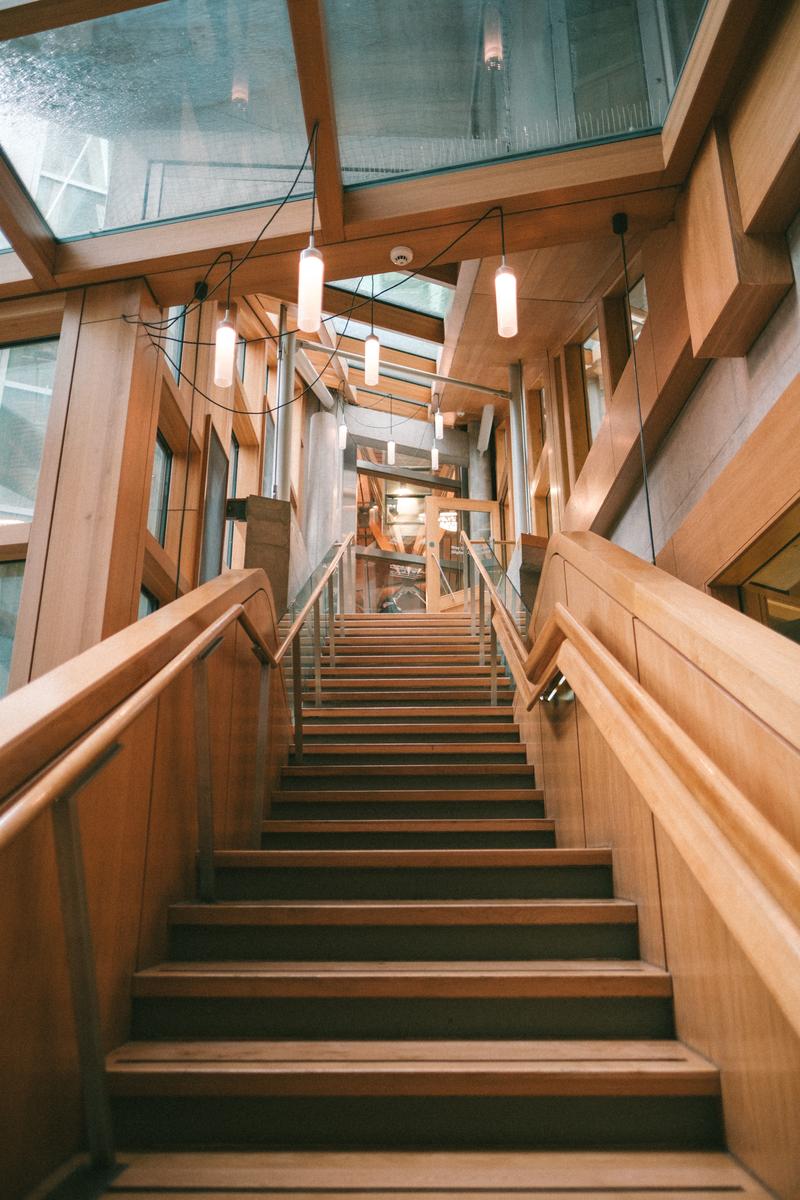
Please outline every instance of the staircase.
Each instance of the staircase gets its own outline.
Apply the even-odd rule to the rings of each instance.
[[[116,1127],[125,1167],[107,1194],[318,1197],[603,1195],[616,1194],[766,1195],[724,1152],[719,1079],[715,1066],[674,1039],[670,976],[638,959],[636,906],[614,896],[610,850],[559,848],[512,717],[512,681],[500,675],[497,706],[490,705],[489,672],[465,616],[361,616],[343,619],[333,667],[324,652],[322,705],[306,696],[304,758],[287,766],[258,850],[218,852],[218,903],[176,903],[169,912],[170,962],[138,973],[133,981],[132,1039],[107,1060]]]

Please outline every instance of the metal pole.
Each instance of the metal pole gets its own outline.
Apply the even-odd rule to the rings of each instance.
[[[327,587],[328,593],[328,628],[329,650],[329,665],[334,668],[336,664],[335,637],[335,605],[334,580],[333,575],[329,578]]]
[[[275,494],[277,499],[290,501],[291,448],[293,415],[296,334],[290,331],[283,339],[283,356],[280,362],[277,417],[279,421],[276,431],[277,455],[275,478]]]
[[[490,602],[490,647],[491,669],[491,704],[496,707],[497,704],[497,636],[493,618],[493,606]]]
[[[520,534],[530,532],[527,474],[527,461],[524,431],[524,407],[525,401],[522,362],[509,364],[509,379],[511,395],[509,406],[509,415],[511,451],[511,467],[514,509],[515,539],[519,545]]]
[[[85,875],[78,818],[76,790],[57,800],[51,809],[60,895],[77,1043],[80,1076],[88,1144],[93,1164],[102,1169],[112,1168],[115,1164],[112,1122],[107,1086],[94,953],[86,892]]]
[[[259,848],[261,844],[262,826],[264,818],[264,803],[267,768],[270,688],[271,684],[271,663],[260,659],[259,697],[258,706],[258,719],[255,754],[255,785],[252,840],[254,848]]]
[[[468,561],[470,576],[470,600],[471,622],[471,633],[474,637],[477,632],[477,601],[476,576],[477,569],[472,558],[471,554],[469,554]]]
[[[298,762],[302,762],[303,752],[303,715],[302,668],[300,638],[302,630],[299,630],[292,643],[293,691],[294,726],[295,755]]]
[[[315,689],[315,706],[321,706],[322,698],[321,667],[321,628],[320,601],[318,597],[313,606],[313,646]]]
[[[198,890],[201,901],[212,902],[215,896],[214,839],[213,816],[213,789],[210,738],[210,724],[207,661],[208,656],[221,641],[221,637],[215,642],[193,663],[194,719],[197,782],[198,870]]]
[[[482,574],[479,580],[479,602],[478,613],[479,635],[479,649],[480,653],[479,662],[481,666],[485,665],[485,584]]]

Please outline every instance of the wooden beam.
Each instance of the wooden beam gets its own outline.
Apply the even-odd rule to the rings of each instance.
[[[150,7],[162,0],[0,0],[0,38],[5,39],[29,35],[50,29],[65,26],[143,7]]]
[[[439,318],[376,299],[374,303],[374,315],[375,325],[414,337],[440,344],[444,341],[444,322]],[[352,320],[364,323],[369,323],[372,303],[369,297],[358,296],[353,293],[333,287],[325,287],[323,297],[323,310],[334,315],[347,315],[352,308]]]
[[[344,236],[344,201],[339,149],[322,0],[287,0],[295,59],[307,132],[309,139],[316,124],[318,128],[316,143],[316,183],[317,199],[324,243],[341,241]]]
[[[53,235],[24,187],[5,153],[0,150],[0,226],[14,250],[40,290],[53,289],[56,285],[53,275],[56,247]]]
[[[357,464],[357,470],[362,474],[377,478],[395,481],[403,483],[412,483],[422,486],[460,494],[461,490],[461,482],[457,479],[444,479],[438,476],[427,475],[421,474],[413,469],[387,466],[358,459]]]

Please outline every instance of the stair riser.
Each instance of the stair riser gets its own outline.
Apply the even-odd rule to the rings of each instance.
[[[610,868],[601,866],[568,867],[443,868],[417,869],[402,868],[275,868],[266,870],[223,868],[217,870],[217,895],[220,900],[300,899],[316,900],[334,899],[607,899],[613,896]]]
[[[638,931],[633,923],[606,924],[394,926],[247,926],[175,925],[170,928],[170,958],[179,961],[338,961],[342,962],[399,961],[521,961],[539,959],[634,959],[638,957]]]
[[[312,801],[300,801],[288,803],[273,801],[269,815],[274,819],[368,819],[378,817],[389,819],[466,819],[537,818],[544,817],[544,804],[542,800],[495,802],[490,803],[450,800],[423,802],[406,802],[401,800],[381,802],[379,806],[369,801],[326,802],[323,798]]]
[[[375,753],[360,753],[351,757],[346,754],[334,754],[319,752],[315,749],[313,754],[306,753],[302,761],[303,766],[335,766],[352,765],[354,769],[362,767],[376,767],[396,765],[424,765],[428,764],[462,766],[467,767],[471,764],[486,764],[527,766],[525,751],[515,751],[511,753],[483,752],[478,750],[466,753],[439,753],[433,754],[424,751],[416,752],[411,751]],[[291,756],[289,765],[297,765],[295,759]]]
[[[594,1039],[670,1038],[674,1036],[671,999],[658,997],[539,998],[364,998],[357,995],[343,998],[287,997],[249,999],[227,998],[138,998],[134,1000],[132,1037],[145,1040],[198,1038],[202,1040],[289,1039],[303,1040],[414,1039]]]
[[[284,774],[281,783],[282,792],[290,794],[295,791],[336,792],[382,791],[401,799],[404,789],[424,790],[441,789],[446,801],[448,791],[456,801],[459,790],[495,792],[499,789],[534,789],[533,767],[528,766],[508,772],[493,771],[486,774],[475,774],[459,769],[428,774],[423,768],[419,773],[407,774],[392,773],[392,764],[387,764],[385,770],[376,769],[354,770],[338,775],[325,774],[324,767],[301,775]],[[382,800],[377,802],[383,811]],[[303,759],[303,767],[309,764]]]
[[[262,836],[262,848],[271,850],[288,849],[306,850],[317,849],[458,849],[546,848],[555,846],[555,833],[547,830],[539,832],[499,832],[485,833],[476,832],[454,833],[346,833],[270,834]]]
[[[370,733],[367,725],[364,733],[330,734],[309,730],[305,725],[303,733],[305,746],[344,745],[352,745],[357,736],[359,745],[372,744],[390,744],[394,743],[409,744],[417,742],[450,744],[454,739],[467,740],[472,744],[496,743],[519,744],[519,735],[515,732],[494,732],[490,729],[479,733],[460,734],[459,731],[435,733],[428,732],[421,722],[418,729],[401,733]]]
[[[460,689],[456,691],[423,690],[377,689],[367,691],[342,689],[322,691],[322,704],[332,707],[359,707],[363,705],[373,708],[382,705],[396,707],[410,706],[415,707],[423,705],[430,707],[440,704],[444,707],[455,708],[490,704],[490,692],[488,687],[479,689]],[[498,689],[497,708],[509,710],[514,698],[510,689]],[[304,705],[311,705],[314,701],[314,690],[307,690],[304,699]]]
[[[465,1096],[421,1097],[354,1097],[348,1095],[324,1097],[281,1096],[276,1098],[204,1097],[115,1097],[112,1104],[116,1139],[125,1147],[171,1146],[365,1146],[467,1147],[643,1147],[717,1148],[723,1144],[720,1105],[717,1097],[469,1097]]]

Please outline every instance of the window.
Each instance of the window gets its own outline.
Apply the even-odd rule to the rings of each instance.
[[[173,454],[167,442],[159,430],[157,435],[151,483],[147,528],[161,545],[165,546]]]
[[[140,596],[138,610],[138,619],[141,619],[156,611],[160,606],[160,602],[154,594],[146,588],[142,587],[140,592]]]
[[[237,342],[236,359],[236,367],[240,380],[244,382],[244,377],[246,356],[247,344],[244,338],[239,337]]]
[[[180,382],[185,329],[186,311],[185,306],[172,306],[167,311],[167,317],[170,324],[165,328],[164,337],[164,346],[167,365],[176,382]]]
[[[19,561],[0,562],[0,697],[7,692],[8,681],[16,623],[20,600],[25,562]]]
[[[0,346],[0,521],[6,523],[31,521],[33,514],[45,434],[50,409],[58,340]]]
[[[648,314],[648,303],[646,285],[644,275],[632,287],[628,293],[628,304],[633,331],[634,341],[638,341]]]
[[[231,439],[229,477],[230,481],[229,490],[229,498],[236,498],[238,477],[239,445],[236,436],[232,434]],[[228,567],[232,567],[234,527],[234,523],[231,519],[227,524],[227,543],[225,560]]]
[[[599,328],[595,328],[582,345],[582,359],[589,440],[593,443],[606,411]]]
[[[262,496],[272,499],[275,477],[275,449],[276,427],[275,420],[271,412],[267,412],[265,421],[264,440],[264,455],[262,485]]]

